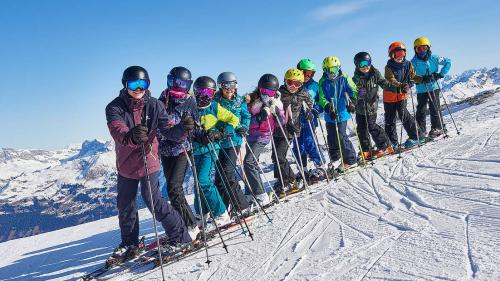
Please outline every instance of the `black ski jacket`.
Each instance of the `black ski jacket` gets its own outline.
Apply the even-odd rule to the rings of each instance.
[[[361,88],[366,89],[366,93],[364,97],[358,96],[356,107],[356,114],[365,115],[376,115],[379,101],[378,90],[379,86],[384,90],[388,89],[391,85],[381,74],[374,66],[370,66],[372,67],[368,73],[364,73],[356,69],[352,79],[358,89],[358,93]],[[366,113],[365,110],[365,104],[366,106]]]

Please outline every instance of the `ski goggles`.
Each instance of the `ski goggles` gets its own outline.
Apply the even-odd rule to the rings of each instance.
[[[415,47],[416,52],[425,52],[430,48],[426,45],[420,45]]]
[[[220,88],[225,89],[236,89],[237,87],[237,82],[235,81],[229,81],[227,82],[223,82],[220,84]]]
[[[212,98],[214,96],[215,90],[210,88],[204,88],[200,89],[197,89],[196,91],[196,95],[199,97],[207,97]]]
[[[276,95],[276,90],[274,90],[263,88],[259,88],[259,90],[260,94],[268,96],[273,97]]]
[[[286,80],[285,81],[286,86],[292,88],[290,87],[300,88],[303,84],[302,82],[295,80],[288,80],[290,79]]]
[[[148,89],[149,85],[148,81],[146,80],[138,79],[140,80],[131,80],[127,81],[127,89],[134,91],[138,89],[144,90]]]
[[[370,66],[370,62],[365,60],[364,60],[360,62],[358,66],[360,68],[368,67]]]
[[[333,67],[332,67],[324,69],[325,72],[330,73],[338,73],[340,69],[340,67],[339,66],[335,66]]]
[[[189,90],[191,86],[192,82],[192,80],[185,80],[178,78],[174,78],[168,77],[167,80],[167,86],[170,88],[177,88],[187,90]]]

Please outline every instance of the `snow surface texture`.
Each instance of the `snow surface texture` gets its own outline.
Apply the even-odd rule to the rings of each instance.
[[[242,235],[227,237],[229,255],[219,245],[209,249],[211,266],[206,268],[204,251],[164,268],[168,280],[500,280],[500,191],[500,93],[480,103],[472,106],[463,105],[453,113],[461,134],[457,136],[448,114],[443,118],[450,131],[450,138],[430,143],[405,154],[399,161],[396,155],[375,161],[374,165],[329,184],[320,183],[311,187],[312,194],[304,192],[284,203],[268,209],[274,221],[271,225],[262,214],[251,227],[256,241]],[[119,242],[118,218],[112,217],[102,220],[21,239],[12,240],[0,244],[0,280],[61,280],[76,279],[99,266]],[[112,280],[161,280],[161,272],[157,269],[143,274],[124,274]],[[151,241],[153,237],[151,218],[147,211],[141,210],[141,232]],[[261,158],[270,164],[269,152]],[[266,166],[267,177],[271,179],[271,174]]]

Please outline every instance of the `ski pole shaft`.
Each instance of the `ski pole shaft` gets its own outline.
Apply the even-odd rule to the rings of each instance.
[[[366,165],[366,161],[365,156],[363,150],[361,146],[361,142],[358,134],[356,125],[353,118],[352,113],[351,115],[351,119],[350,117],[353,127],[357,139],[358,145],[358,149],[359,147],[361,155],[363,162],[363,164]],[[346,100],[347,103],[350,104],[350,99],[347,93],[345,92],[344,92]]]
[[[438,103],[433,101],[435,100],[432,96],[431,92],[430,92],[428,87],[426,83],[424,83],[429,99],[429,100],[432,104],[436,113],[438,114],[438,118],[440,125],[440,126],[443,131],[445,135],[445,137],[448,137],[447,132],[445,129],[444,124],[443,118],[441,113],[441,109],[439,108],[438,107]],[[439,96],[436,96],[437,99],[439,99]],[[426,118],[425,116],[424,114],[424,118]]]
[[[448,112],[451,118],[458,135],[460,134],[460,132],[456,124],[452,114],[450,110],[447,102],[443,92],[439,81],[437,80],[435,80],[438,86],[440,92],[443,97],[443,100],[447,109]]]
[[[420,131],[416,118],[416,113],[415,108],[413,95],[412,90],[410,87],[409,94],[411,98],[413,112],[413,116],[415,127],[417,139],[417,146],[419,147],[421,146],[420,141],[419,131]]]
[[[271,127],[269,118],[269,116],[267,120],[269,131],[270,129],[270,136],[272,144],[272,148],[274,153],[275,159],[275,164],[277,168],[279,175],[281,181],[282,189],[284,192],[285,196],[284,201],[287,202],[285,187],[285,184],[278,158],[276,145],[274,139],[274,135],[273,130]],[[255,159],[256,161],[258,160],[256,159]]]
[[[343,151],[339,133],[338,125],[339,121],[338,123],[339,116],[338,115],[335,119],[335,127],[338,144],[339,148],[341,164],[342,166],[342,170],[345,171],[345,165],[343,157]],[[335,107],[335,108],[337,107],[334,102],[334,100],[335,99],[331,98],[331,105]]]

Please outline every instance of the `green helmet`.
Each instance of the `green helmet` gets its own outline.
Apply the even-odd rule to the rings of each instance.
[[[298,64],[297,63],[297,68],[301,70],[307,70],[316,71],[316,66],[311,59],[305,58],[307,59],[304,59],[300,60]]]

